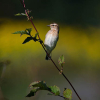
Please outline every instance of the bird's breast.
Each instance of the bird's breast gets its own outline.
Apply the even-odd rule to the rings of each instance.
[[[45,40],[45,44],[49,46],[50,47],[55,47],[58,39],[58,35],[48,34],[47,33]]]

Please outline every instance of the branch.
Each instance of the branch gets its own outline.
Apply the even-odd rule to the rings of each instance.
[[[28,18],[32,24],[37,34],[38,32],[34,24],[29,16],[29,14],[27,12],[25,5],[24,0],[23,1],[22,3],[22,0],[20,0],[21,4],[22,4],[26,14]],[[42,46],[44,50],[50,59],[51,61],[57,69],[60,73],[60,70],[55,63],[52,58],[51,59],[47,51],[46,50],[43,42],[40,42],[40,43]],[[80,100],[82,99],[80,97],[73,86],[69,80],[62,71],[63,78],[64,77],[65,78],[72,88],[76,94],[79,99]],[[38,33],[38,37],[41,41],[39,34]]]

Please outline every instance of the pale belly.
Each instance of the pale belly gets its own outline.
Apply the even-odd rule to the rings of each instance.
[[[57,43],[58,39],[58,37],[56,36],[52,36],[52,34],[51,34],[47,36],[46,35],[45,42],[44,43],[47,49],[51,51],[52,50],[54,49]]]

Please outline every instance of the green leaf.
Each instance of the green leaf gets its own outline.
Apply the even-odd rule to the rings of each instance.
[[[22,34],[20,35],[24,34],[27,34],[26,31],[17,31],[11,34]]]
[[[34,38],[32,37],[27,37],[22,44],[26,44],[24,43],[28,42]]]
[[[63,96],[69,100],[72,100],[72,91],[70,89],[66,89],[66,87],[63,92]]]
[[[29,36],[30,34],[30,33],[32,30],[32,28],[28,28],[30,29],[26,29],[25,31]]]
[[[15,14],[15,16],[28,16],[24,13],[17,13],[19,14]]]
[[[37,33],[36,33],[34,38],[33,36],[33,39],[35,42],[39,40],[39,39],[36,39],[39,33]],[[39,42],[40,42],[41,41],[39,41]]]
[[[30,33],[32,30],[32,28],[28,28],[30,29],[25,29],[25,31],[21,30],[23,31],[17,31],[11,34],[21,34],[21,35],[25,34],[30,35]]]
[[[52,90],[49,91],[53,93],[56,95],[60,95],[60,91],[59,87],[58,87],[54,85],[55,86],[53,86],[48,87]]]
[[[28,9],[26,10],[28,14],[31,13],[31,10]]]
[[[64,56],[63,55],[59,57],[58,61],[60,65],[63,65],[65,63],[64,60]]]
[[[31,88],[38,87],[41,89],[39,90],[48,90],[48,88],[45,82],[43,81],[36,81],[30,84],[30,86]]]
[[[32,82],[29,86],[31,86],[29,87],[33,89],[30,91],[30,93],[25,97],[30,97],[35,95],[38,90],[46,90],[50,91],[50,87],[49,89],[44,81],[34,81],[36,82]]]
[[[33,39],[35,42],[39,40],[35,38],[37,37],[33,37]]]
[[[37,37],[39,34],[40,33],[36,33],[35,35],[36,39]]]
[[[35,87],[37,88],[32,89],[28,95],[25,97],[30,97],[35,95],[38,90],[40,90],[39,87]]]

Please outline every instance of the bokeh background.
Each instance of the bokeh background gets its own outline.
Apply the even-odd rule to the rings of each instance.
[[[64,71],[63,71],[68,78],[71,82],[82,99],[83,100],[100,100],[100,72],[100,0],[44,0],[25,0],[26,8],[32,10],[31,14],[33,17],[33,21],[35,25],[39,32],[41,39],[43,40],[45,39],[45,35],[49,29],[46,25],[54,22],[58,23],[60,27],[59,40],[55,49],[52,53],[52,57],[57,65],[60,67],[58,63],[58,58],[63,54],[65,58]],[[60,87],[62,92],[64,87],[72,89],[66,80],[59,73],[51,62],[45,60],[45,53],[41,45],[37,42],[30,41],[29,43],[23,44],[22,43],[27,36],[25,35],[22,36],[11,34],[17,31],[25,30],[27,28],[32,28],[32,32],[33,36],[36,33],[30,22],[24,17],[17,17],[13,14],[24,12],[24,10],[19,0],[0,0],[0,100],[49,100],[53,99],[59,100],[63,100],[62,98],[54,96],[47,95],[48,92],[44,91],[38,92],[35,97],[28,98],[24,97],[30,92],[29,84],[34,81],[40,80],[44,80],[49,85],[56,85]],[[78,99],[74,92],[73,92],[72,96],[73,100],[78,100]]]

